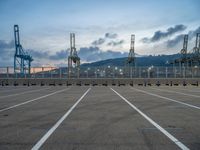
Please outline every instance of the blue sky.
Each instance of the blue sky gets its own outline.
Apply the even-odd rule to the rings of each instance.
[[[53,65],[65,65],[66,61],[65,57],[63,55],[67,54],[69,46],[69,32],[76,32],[76,41],[77,49],[80,53],[82,57],[82,62],[87,62],[115,57],[125,56],[129,50],[130,40],[130,35],[135,33],[136,37],[135,49],[137,53],[141,55],[156,54],[171,54],[179,52],[181,48],[181,40],[177,39],[179,35],[190,33],[191,34],[190,45],[189,49],[192,49],[194,41],[194,32],[199,32],[200,22],[199,16],[200,0],[113,0],[31,0],[0,0],[0,51],[7,53],[10,59],[5,56],[0,58],[0,64],[4,60],[9,60],[4,65],[12,65],[13,47],[8,45],[13,45],[13,25],[18,24],[20,28],[21,43],[25,49],[29,50],[31,54],[35,57],[35,65],[44,65],[48,64]],[[105,37],[106,33],[116,34],[115,38]],[[102,38],[104,42],[96,45],[92,44]],[[91,60],[91,50],[93,55],[104,54],[101,56],[94,56],[95,60]],[[154,36],[159,36],[158,41],[149,40]],[[144,42],[144,38],[149,39],[148,42]],[[167,43],[172,43],[177,40],[175,44],[171,45]],[[172,27],[172,33],[168,34],[171,29]],[[85,53],[80,50],[85,50]]]

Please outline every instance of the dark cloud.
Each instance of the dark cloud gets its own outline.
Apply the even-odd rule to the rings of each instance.
[[[81,59],[81,60],[89,62],[97,61],[106,59],[115,58],[123,57],[127,57],[128,53],[124,53],[112,51],[111,50],[105,51],[100,50],[98,47],[82,47],[84,48],[80,48],[80,51],[79,49],[78,54]]]
[[[117,38],[118,35],[115,33],[106,33],[105,36],[105,38],[108,38],[113,39]]]
[[[141,40],[143,43],[156,42],[167,37],[172,35],[178,32],[183,31],[187,28],[186,26],[179,24],[181,25],[177,25],[173,27],[168,28],[166,32],[160,31],[160,30],[155,32],[153,36],[150,38],[146,37]]]
[[[92,42],[93,47],[94,46],[98,46],[101,45],[105,43],[107,39],[116,39],[118,35],[115,33],[105,33],[104,37],[102,37]]]
[[[112,51],[111,50],[103,51],[98,47],[94,47],[92,46],[90,47],[81,47],[79,51],[78,50],[78,55],[81,59],[81,61],[86,62],[92,62],[100,60],[108,59],[112,58],[125,57],[129,54],[128,53],[124,53]],[[50,54],[48,51],[42,52],[44,51],[38,51],[30,50],[30,54],[34,57],[32,58],[40,59],[44,59],[56,61],[57,60],[66,60],[68,56],[70,51],[68,50],[62,50],[58,51],[54,54]]]
[[[189,33],[189,38],[191,38],[196,37],[196,33],[200,33],[200,25],[196,30],[192,31],[189,31],[188,35]]]
[[[167,47],[170,48],[171,48],[177,45],[178,43],[183,42],[184,36],[185,35],[182,34],[178,35],[173,39],[167,41],[166,44],[167,42]],[[188,32],[189,38],[190,40],[194,38],[195,36],[196,38],[196,33],[200,33],[200,25],[198,28],[192,31],[190,31]]]
[[[92,45],[96,46],[101,45],[104,43],[105,43],[105,39],[103,38],[99,38],[99,39],[92,42]]]
[[[68,56],[68,51],[66,50],[62,50],[55,53],[55,54],[50,56],[49,58],[53,60],[58,60],[62,59],[62,60],[67,58]]]
[[[6,42],[2,40],[0,40],[0,49],[9,49],[14,48],[14,41],[13,40],[9,42]]]
[[[29,54],[34,58],[41,58],[39,59],[44,58],[48,58],[49,56],[49,52],[47,51],[33,50],[29,50]]]
[[[54,54],[50,54],[50,52],[48,51],[31,50],[29,50],[30,55],[34,58],[44,59],[55,60],[62,60],[67,58],[68,54],[69,51],[67,50],[62,50],[58,51]]]
[[[166,44],[167,42],[167,47],[170,48],[171,48],[175,46],[181,41],[183,41],[184,36],[182,33],[181,35],[177,35],[174,39],[170,40],[167,41]]]
[[[13,59],[15,51],[14,46],[14,41],[6,42],[2,40],[0,40],[0,66],[9,66],[13,64]]]
[[[116,46],[120,45],[124,43],[124,40],[119,40],[121,41],[112,41],[106,44],[109,46]]]

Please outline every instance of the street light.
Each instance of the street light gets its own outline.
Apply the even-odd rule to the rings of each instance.
[[[114,67],[113,70],[113,78],[115,78],[115,71],[119,70],[118,69],[118,67]]]
[[[155,67],[153,65],[149,67],[148,70],[148,78],[150,78],[150,71]]]
[[[87,68],[87,79],[89,76],[89,72],[90,68]]]

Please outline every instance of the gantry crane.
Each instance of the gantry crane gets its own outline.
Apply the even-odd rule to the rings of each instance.
[[[200,65],[200,33],[198,33],[196,34],[195,47],[193,49],[192,56],[191,54],[191,59],[190,60],[193,65]]]
[[[198,33],[196,34],[195,47],[189,52],[187,51],[188,45],[188,35],[184,35],[183,49],[182,47],[181,52],[181,57],[177,59],[175,59],[173,63],[174,65],[179,63],[180,67],[185,66],[187,67],[188,66],[200,65],[200,33]]]
[[[79,78],[80,72],[80,58],[78,56],[75,45],[75,35],[74,33],[70,33],[70,55],[68,57],[68,78],[71,78],[71,76],[74,72],[76,74],[74,75],[78,78]]]
[[[18,25],[14,25],[14,33],[15,43],[15,47],[14,64],[14,71],[15,73],[19,73],[23,75],[27,73],[26,70],[28,70],[28,74],[32,73],[31,72],[30,67],[31,69],[31,63],[33,60],[33,58],[29,55],[28,54],[28,53],[24,51],[22,45],[20,43],[19,29]]]
[[[183,48],[182,48],[180,53],[181,55],[181,57],[177,59],[175,59],[173,63],[175,66],[175,64],[179,64],[180,66],[180,67],[184,65],[184,66],[188,66],[189,61],[190,57],[189,59],[187,51],[188,43],[188,35],[186,35],[188,34],[184,35]]]
[[[135,35],[132,34],[131,37],[131,42],[129,54],[127,60],[127,64],[129,64],[129,66],[134,66],[135,68],[135,51],[134,47],[135,41]]]
[[[129,77],[131,77],[132,79],[133,73],[133,67],[136,67],[135,56],[135,50],[134,46],[135,42],[135,36],[133,33],[131,36],[131,41],[129,53],[126,63],[127,64],[128,64]]]
[[[200,52],[200,33],[197,33],[196,36],[195,47],[193,48],[193,52],[194,54],[198,54],[199,56]]]

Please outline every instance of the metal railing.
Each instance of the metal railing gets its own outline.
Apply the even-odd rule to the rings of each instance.
[[[108,66],[104,67],[81,67],[80,70],[80,74],[79,78],[200,78],[200,67],[194,66],[196,67],[157,67],[153,66],[149,67],[127,67],[111,66]],[[32,67],[31,70],[31,74],[26,73],[22,74],[18,71],[14,72],[14,68],[12,67],[0,67],[0,78],[65,78],[69,78],[68,76],[68,72],[67,67],[59,67],[61,68],[53,67]],[[74,68],[70,74],[70,78],[77,78],[76,70]]]

